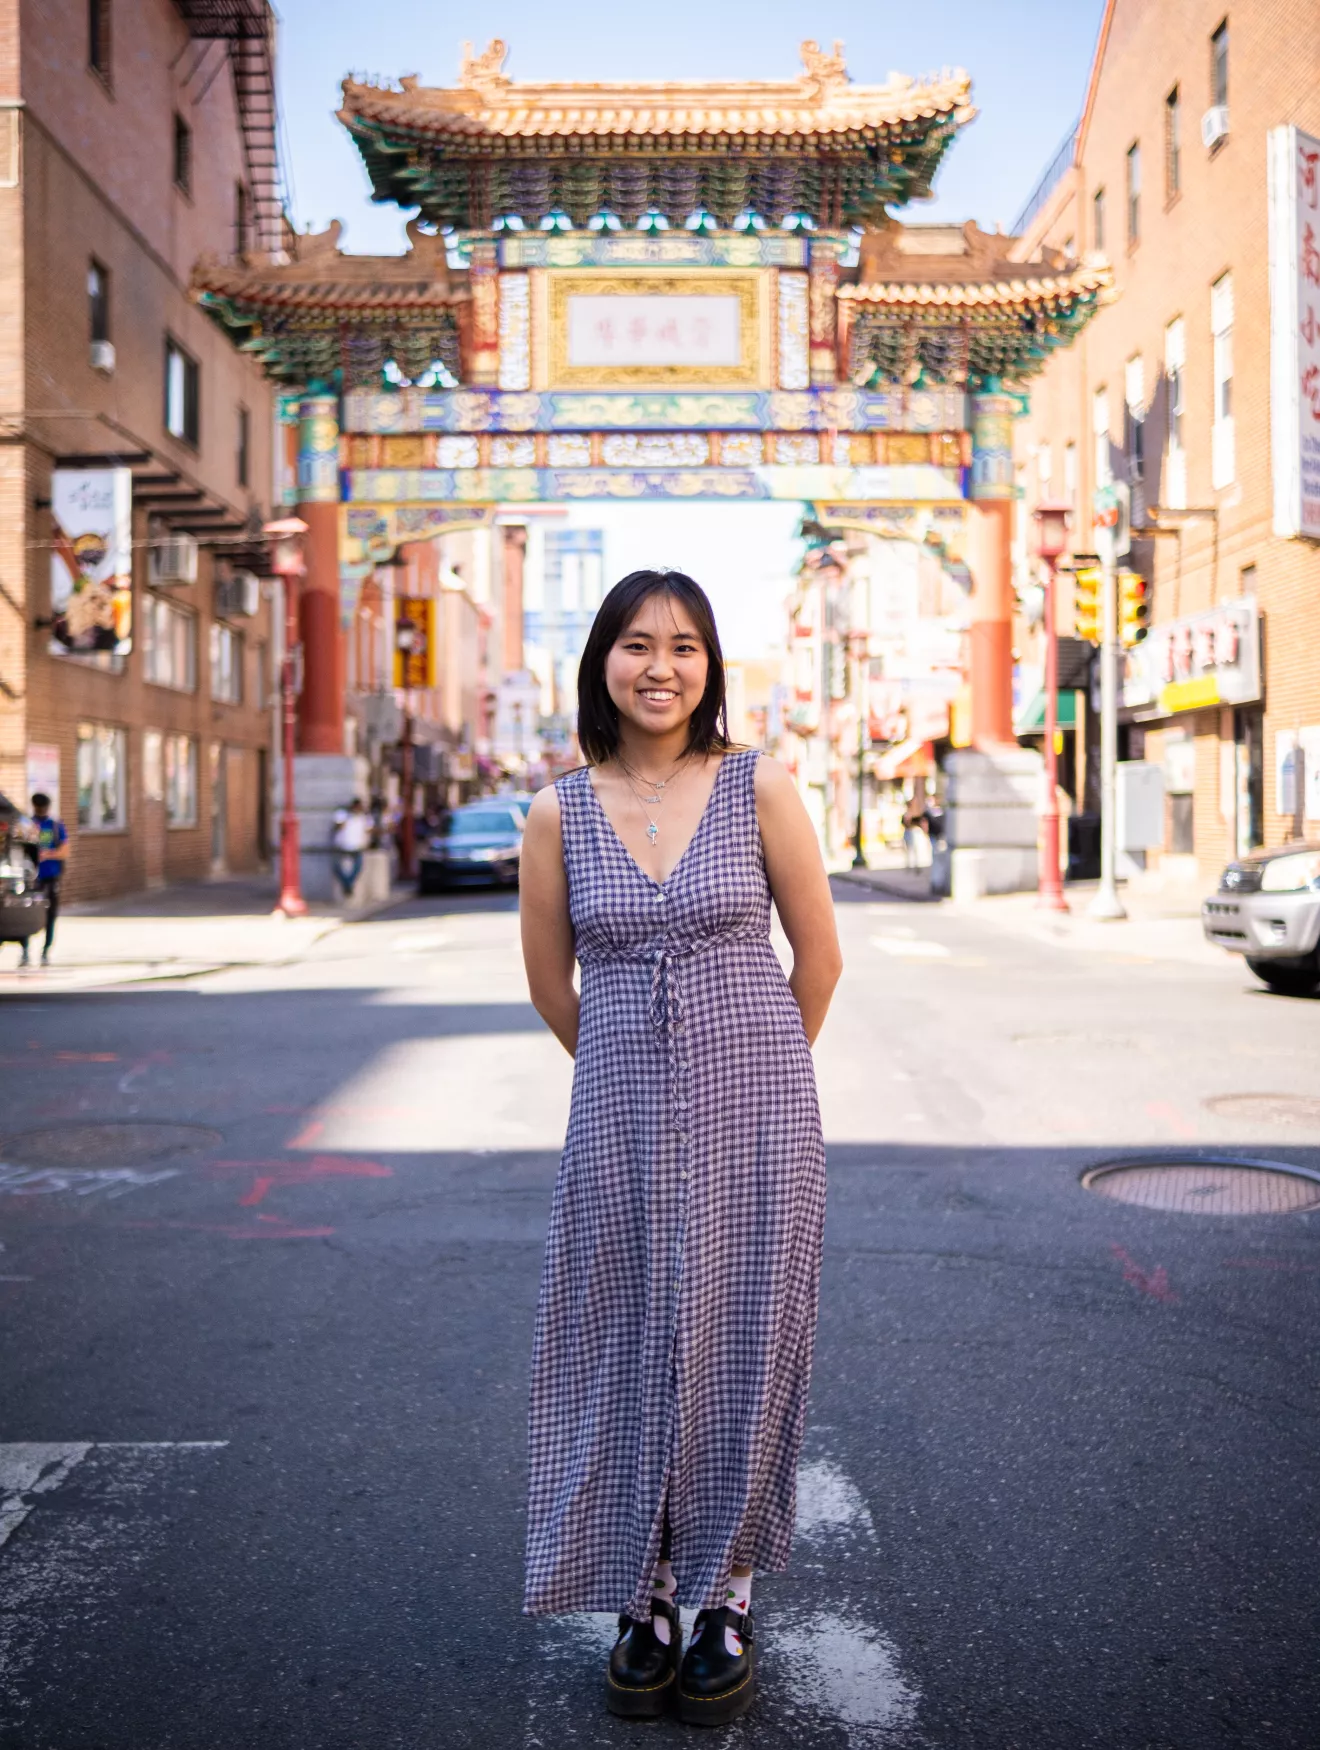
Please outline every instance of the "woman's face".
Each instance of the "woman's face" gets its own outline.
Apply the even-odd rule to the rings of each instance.
[[[625,627],[607,655],[605,679],[608,692],[623,721],[652,736],[670,733],[687,724],[704,695],[710,662],[704,642],[678,599],[658,591],[645,599]]]

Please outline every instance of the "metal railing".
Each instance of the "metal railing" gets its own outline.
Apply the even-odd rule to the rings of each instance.
[[[1010,227],[1011,235],[1020,236],[1028,228],[1068,169],[1073,166],[1079,123],[1074,123],[1036,184],[1026,202]]]

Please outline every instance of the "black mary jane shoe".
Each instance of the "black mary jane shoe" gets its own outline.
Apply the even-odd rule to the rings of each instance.
[[[611,1652],[607,1673],[606,1698],[609,1711],[620,1717],[636,1719],[659,1718],[671,1710],[681,1655],[681,1626],[677,1607],[661,1598],[653,1603],[653,1616],[663,1616],[670,1626],[670,1644],[660,1641],[651,1622],[638,1623],[626,1615],[619,1618],[619,1636]]]
[[[688,1723],[713,1726],[722,1725],[737,1719],[751,1706],[755,1691],[755,1663],[753,1617],[750,1611],[743,1615],[724,1607],[700,1611],[695,1621],[692,1641],[682,1662],[678,1682],[678,1707],[680,1719]],[[736,1656],[728,1652],[725,1630],[730,1628],[740,1639],[743,1651]]]

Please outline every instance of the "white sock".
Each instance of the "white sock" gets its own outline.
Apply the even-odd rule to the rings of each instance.
[[[676,1602],[676,1578],[671,1562],[665,1558],[657,1563],[653,1578],[653,1600],[663,1600],[671,1604]],[[654,1614],[651,1622],[657,1639],[664,1645],[670,1645],[670,1623],[663,1614]]]
[[[744,1617],[750,1609],[751,1575],[730,1576],[727,1585],[725,1607]],[[742,1638],[732,1629],[726,1627],[725,1634],[726,1649],[732,1657],[739,1656],[743,1650]]]

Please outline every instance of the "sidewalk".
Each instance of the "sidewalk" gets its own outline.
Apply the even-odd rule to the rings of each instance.
[[[126,983],[185,978],[232,967],[289,963],[343,925],[374,916],[380,905],[345,911],[325,903],[313,903],[303,918],[288,918],[274,912],[279,887],[273,876],[180,884],[91,904],[66,907],[60,912],[50,968],[39,967],[41,936],[32,937],[29,947],[34,964],[21,972],[17,969],[18,943],[0,944],[0,995],[82,991]]]
[[[1035,892],[988,896],[972,901],[931,900],[928,870],[912,871],[892,868],[861,871],[841,870],[832,878],[871,888],[893,899],[919,903],[938,903],[945,914],[989,920],[1010,933],[1079,951],[1115,954],[1133,960],[1170,960],[1222,968],[1234,958],[1205,940],[1200,921],[1201,885],[1183,878],[1165,879],[1157,871],[1121,883],[1118,892],[1129,917],[1123,920],[1097,921],[1086,914],[1097,887],[1095,882],[1072,883],[1065,888],[1067,914],[1040,910]]]

